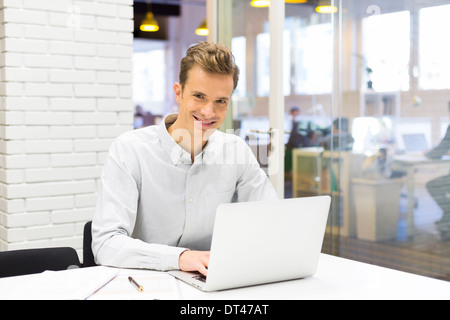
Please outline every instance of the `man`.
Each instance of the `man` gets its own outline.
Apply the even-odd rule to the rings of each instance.
[[[348,129],[348,118],[341,118],[333,120],[332,128],[331,132],[327,135],[320,139],[319,144],[327,150],[331,150],[332,146],[334,150],[346,151],[352,150],[353,146],[354,140]]]
[[[299,129],[299,122],[297,118],[297,117],[300,113],[300,108],[296,106],[295,106],[290,109],[290,115],[292,119],[292,127],[290,135],[287,143],[286,146],[287,149],[290,149],[302,147],[302,143],[304,139],[304,137],[300,134]]]
[[[450,240],[450,172],[448,175],[440,177],[430,181],[426,184],[426,188],[430,194],[443,211],[443,217],[436,223],[438,231],[440,232],[444,240]],[[450,151],[450,125],[449,125],[446,132],[445,136],[439,144],[426,154],[427,157],[433,159],[439,159]]]
[[[176,99],[179,104],[179,113],[168,115],[159,126],[151,126],[126,133],[117,138],[112,144],[103,169],[96,210],[93,221],[93,253],[98,264],[122,267],[164,270],[179,269],[187,271],[199,271],[206,276],[209,259],[209,251],[216,208],[219,204],[230,202],[236,192],[238,201],[248,201],[277,198],[276,192],[259,166],[249,147],[239,137],[217,131],[224,120],[232,93],[237,86],[239,71],[229,50],[221,45],[204,42],[187,49],[186,57],[181,60],[180,81],[173,86]]]

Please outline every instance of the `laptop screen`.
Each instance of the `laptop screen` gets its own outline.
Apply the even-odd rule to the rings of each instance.
[[[428,148],[427,142],[424,134],[422,133],[418,133],[416,134],[404,134],[402,135],[406,151],[411,152],[415,152],[427,150]]]

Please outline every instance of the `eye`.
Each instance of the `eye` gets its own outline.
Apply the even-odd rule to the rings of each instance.
[[[194,94],[194,98],[195,97],[199,99],[203,99],[204,97],[204,95],[202,94],[196,93],[198,94]]]
[[[220,99],[216,101],[217,103],[226,105],[227,103],[228,105],[228,100],[222,99]]]

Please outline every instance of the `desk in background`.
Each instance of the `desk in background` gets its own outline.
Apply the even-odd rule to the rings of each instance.
[[[423,156],[413,156],[403,155],[401,156],[395,156],[392,168],[398,170],[402,171],[406,171],[407,204],[407,225],[408,227],[407,232],[408,236],[413,235],[414,217],[415,199],[414,194],[415,182],[414,178],[415,170],[418,166],[429,165],[440,165],[442,164],[450,167],[450,156],[445,156],[441,159],[430,159]]]
[[[262,300],[290,300],[313,299],[440,299],[450,300],[450,282],[443,281],[367,264],[324,254],[321,254],[318,272],[312,277],[302,279],[229,290],[206,293],[196,289],[178,280],[170,279],[176,281],[175,292],[171,295],[165,294],[163,298],[178,300]],[[5,278],[0,279],[0,299],[27,299],[27,291],[22,291],[19,296],[11,296],[11,292],[18,292],[18,288],[27,283],[38,280],[45,274],[36,274],[24,276]],[[115,279],[89,298],[91,299],[138,299],[145,297],[130,285],[123,290],[113,288],[119,283]],[[132,274],[138,282],[145,277],[172,277],[166,273],[151,271],[116,269],[124,275]],[[99,268],[106,267],[85,268],[87,272],[98,273]],[[57,284],[48,283],[48,289]],[[68,290],[67,297],[73,296]],[[150,295],[151,299],[159,297]],[[65,274],[70,271],[59,271]],[[38,293],[38,287],[34,293]],[[64,295],[59,297],[64,299]]]
[[[333,196],[332,211],[334,223],[326,228],[339,229],[332,233],[351,237],[356,235],[356,221],[352,195],[351,181],[352,177],[358,176],[361,169],[363,159],[363,155],[353,153],[350,151],[336,151],[332,152],[320,147],[310,147],[308,148],[296,148],[292,150],[292,183],[293,197],[327,194]]]

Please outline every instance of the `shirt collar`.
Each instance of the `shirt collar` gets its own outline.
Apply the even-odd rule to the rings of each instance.
[[[161,141],[162,147],[166,152],[174,165],[185,163],[188,158],[190,164],[190,155],[176,143],[169,133],[168,129],[176,120],[179,114],[168,114],[161,122],[159,126],[159,136]]]
[[[161,122],[159,126],[159,137],[160,137],[163,149],[166,151],[173,165],[186,164],[192,164],[191,158],[189,153],[178,145],[172,137],[168,131],[168,127],[169,127],[177,120],[178,114],[174,113],[166,116]],[[208,163],[211,157],[214,157],[215,153],[214,151],[217,138],[217,132],[214,132],[208,139],[207,145],[204,149],[194,160],[195,163]]]

